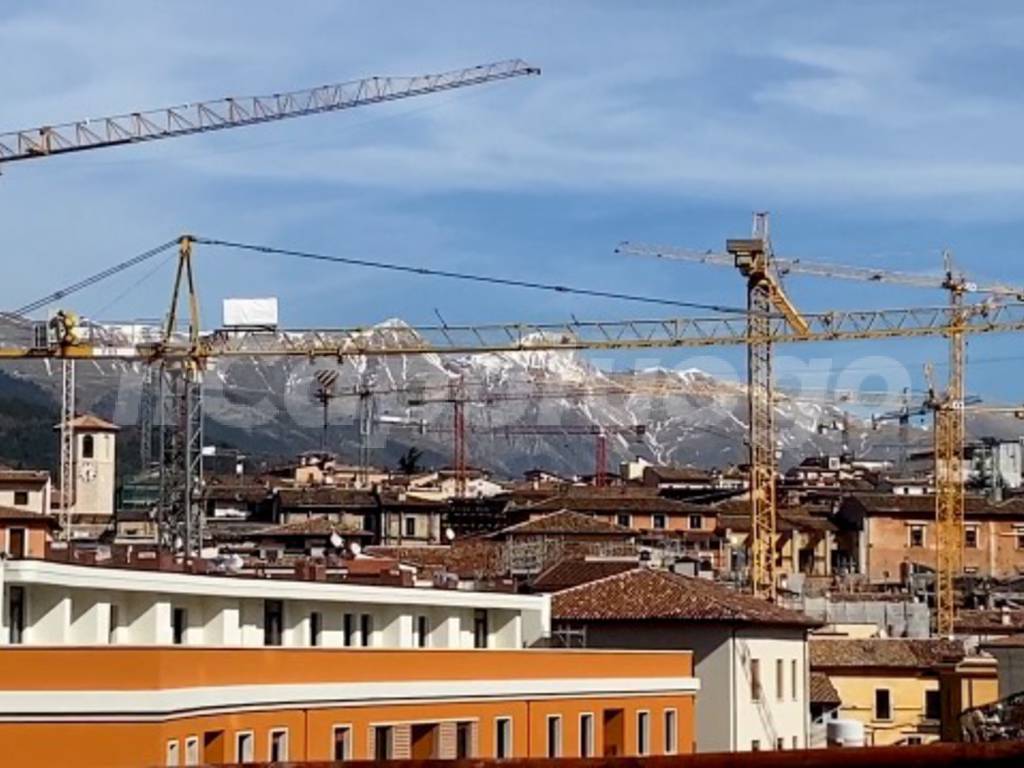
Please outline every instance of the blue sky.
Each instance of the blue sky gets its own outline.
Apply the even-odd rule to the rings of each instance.
[[[1024,285],[1016,235],[1023,201],[1024,5],[986,2],[984,14],[966,3],[880,2],[390,3],[8,2],[0,13],[2,131],[212,97],[270,92],[375,74],[417,74],[518,56],[543,68],[544,75],[400,103],[210,135],[8,166],[0,181],[5,254],[0,306],[14,306],[187,230],[207,236],[734,305],[742,304],[742,283],[727,270],[629,259],[612,254],[622,238],[713,249],[748,231],[751,210],[771,210],[776,251],[781,255],[911,270],[937,271],[945,247],[973,277]],[[199,254],[205,317],[216,319],[223,296],[278,295],[286,325],[365,324],[397,315],[410,322],[433,322],[435,308],[450,322],[636,317],[662,314],[658,308],[459,284],[210,251]],[[795,301],[806,310],[941,303],[942,294],[792,278],[788,284]],[[110,318],[150,317],[162,312],[171,279],[169,264],[119,299],[144,271],[76,298],[75,308]],[[969,388],[992,399],[1021,400],[1017,339],[972,340]],[[921,364],[946,357],[939,341],[786,349],[802,361],[830,358],[835,371],[860,369],[864,355],[883,354],[909,369],[918,385]],[[666,366],[691,363],[684,353],[659,358]],[[722,367],[740,367],[741,355],[726,351]]]

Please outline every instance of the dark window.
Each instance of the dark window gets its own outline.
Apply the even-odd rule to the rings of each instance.
[[[11,558],[23,558],[26,553],[26,531],[22,528],[12,528],[8,530],[8,553]]]
[[[488,617],[486,609],[478,609],[474,611],[474,648],[487,648],[489,636]]]
[[[270,743],[269,758],[271,762],[280,762],[288,759],[287,738],[287,731],[283,730],[271,731],[270,738]]]
[[[637,755],[647,755],[650,751],[650,727],[649,723],[650,717],[649,713],[645,711],[637,712]]]
[[[580,716],[580,720],[579,737],[580,741],[579,748],[579,757],[586,758],[593,756],[593,714],[586,713]]]
[[[941,703],[940,692],[936,690],[925,691],[925,718],[931,720],[941,720]]]
[[[185,608],[175,607],[172,612],[172,626],[173,644],[178,645],[184,644],[185,634],[188,625],[187,616],[187,612]]]
[[[631,527],[632,523],[631,516],[628,514],[617,514],[617,524],[624,527]]]
[[[757,701],[761,700],[762,690],[760,672],[760,663],[759,659],[751,659],[750,664],[750,673],[751,697],[753,701]]]
[[[876,720],[890,720],[892,716],[891,705],[891,697],[889,689],[875,689],[875,699],[874,716]]]
[[[361,614],[360,619],[360,623],[361,645],[364,647],[369,647],[371,643],[373,627],[372,626],[372,616],[369,614]]]
[[[283,603],[279,600],[264,600],[264,646],[278,646],[282,645],[283,612]]]
[[[115,644],[117,637],[117,631],[120,625],[119,616],[119,606],[115,604],[109,604],[108,644]]]
[[[652,525],[654,529],[665,529],[667,526],[667,520],[665,514],[656,514],[652,516]]]
[[[678,748],[678,734],[677,713],[675,709],[666,709],[664,712],[664,754],[671,755],[676,753]]]
[[[776,659],[776,697],[778,701],[784,700],[785,690],[784,661],[781,659]]]
[[[82,443],[82,458],[90,459],[94,457],[94,439],[92,435],[84,435]]]
[[[751,743],[751,751],[755,752],[760,751],[760,740],[754,739]]]
[[[456,722],[456,759],[467,759],[473,757],[472,739],[473,727],[473,723],[469,722]]]
[[[508,758],[512,757],[512,747],[511,720],[508,718],[498,718],[495,722],[496,727],[495,742],[495,758],[500,759]]]
[[[970,527],[965,529],[965,548],[972,549],[978,548],[978,529],[976,528]]]
[[[322,614],[319,612],[312,612],[310,616],[310,644],[313,646],[320,646],[322,643]]]
[[[924,545],[925,529],[923,525],[912,525],[909,529],[909,545],[912,547],[923,547]]]
[[[25,615],[25,601],[24,588],[19,586],[9,586],[8,598],[9,643],[16,646],[23,642]]]
[[[698,514],[694,514],[689,516],[689,526],[691,529],[698,530],[703,527],[702,516]]]
[[[416,645],[420,648],[425,648],[428,646],[429,634],[429,623],[426,616],[421,615],[416,617]]]
[[[404,517],[404,536],[409,537],[416,537],[416,521],[415,517]]]
[[[374,729],[374,758],[378,761],[390,760],[392,757],[392,744],[393,730],[391,726],[376,726]]]
[[[354,616],[350,613],[345,613],[343,616],[343,645],[346,647],[352,647],[354,644]]]
[[[338,761],[350,759],[351,755],[351,730],[347,727],[335,727],[334,733],[333,759]]]
[[[778,737],[776,741],[776,750],[781,751],[785,750],[785,742],[783,737]]]
[[[562,749],[561,740],[561,716],[548,716],[547,721],[547,749],[546,756],[549,758],[556,758],[561,756]]]
[[[29,502],[29,495],[27,491],[14,491],[14,506],[27,506]]]

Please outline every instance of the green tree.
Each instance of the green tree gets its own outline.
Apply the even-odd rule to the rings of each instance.
[[[400,471],[407,475],[415,474],[421,471],[420,461],[423,454],[421,450],[414,446],[410,446],[406,452],[399,458],[398,465]]]

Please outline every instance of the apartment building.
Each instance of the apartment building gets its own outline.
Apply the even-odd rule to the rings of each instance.
[[[19,470],[0,467],[0,506],[15,509],[43,514],[50,513],[52,490],[50,476],[46,470]]]
[[[808,745],[809,722],[807,632],[819,624],[798,613],[709,582],[643,566],[556,592],[552,597],[553,632],[565,641],[592,648],[664,649],[684,648],[693,650],[696,673],[703,683],[696,699],[695,752],[722,752],[802,749]]]
[[[0,561],[0,580],[4,601],[0,671],[0,755],[17,764],[101,766],[190,765],[225,762],[347,759],[600,756],[687,753],[693,745],[694,697],[699,687],[689,651],[584,651],[525,647],[545,641],[550,629],[549,596],[196,574],[25,559]]]

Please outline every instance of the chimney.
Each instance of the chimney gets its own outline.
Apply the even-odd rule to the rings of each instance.
[[[1002,626],[1011,626],[1011,615],[1009,607],[1005,605],[1003,605],[1000,610],[1000,622]]]

